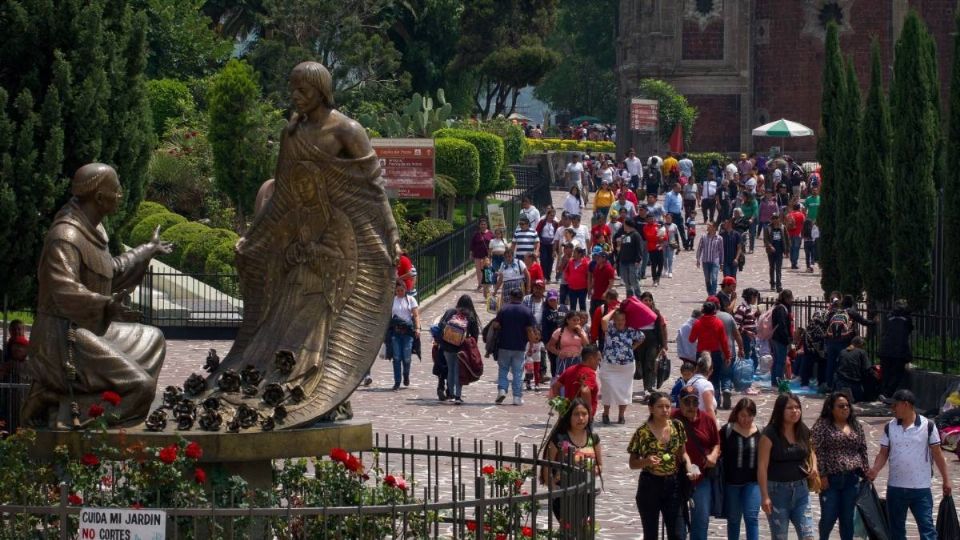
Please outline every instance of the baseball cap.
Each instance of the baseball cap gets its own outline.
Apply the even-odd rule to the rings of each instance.
[[[722,281],[722,285],[736,285],[737,283],[736,278],[732,276],[725,276]]]
[[[706,300],[706,302],[710,302],[718,306],[720,306],[720,301],[718,297],[714,295],[710,295]]]
[[[592,249],[592,254],[595,255],[600,255],[604,253],[604,252],[603,248],[599,245],[595,245]]]
[[[679,394],[679,399],[681,402],[686,401],[694,401],[699,402],[699,394],[697,390],[693,385],[682,387]]]
[[[552,289],[547,292],[546,296],[547,300],[554,299],[559,299],[559,293],[556,289]]]

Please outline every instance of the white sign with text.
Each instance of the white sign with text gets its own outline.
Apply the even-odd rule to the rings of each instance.
[[[81,508],[80,517],[79,540],[164,540],[166,529],[166,513],[161,510],[101,508]]]

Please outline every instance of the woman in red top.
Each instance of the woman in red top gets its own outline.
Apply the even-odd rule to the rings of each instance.
[[[494,236],[492,231],[488,228],[488,224],[486,218],[480,218],[478,222],[477,230],[472,237],[470,244],[470,252],[475,264],[475,271],[477,283],[477,291],[481,291],[483,284],[483,280],[484,260],[490,255],[489,248],[489,244]]]
[[[588,290],[589,274],[589,265],[590,261],[585,254],[585,247],[577,245],[574,250],[574,256],[568,261],[564,271],[564,278],[568,287],[569,306],[573,310],[577,309],[577,305],[579,302],[579,311],[587,311],[586,299]]]
[[[538,280],[545,282],[544,273],[535,253],[528,253],[525,258],[525,262],[532,284]]]
[[[661,228],[654,215],[648,214],[642,230],[642,235],[645,240],[650,263],[653,282],[653,286],[658,286],[662,272],[664,259],[662,239],[660,235]]]

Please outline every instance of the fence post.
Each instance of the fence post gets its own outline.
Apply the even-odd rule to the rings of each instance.
[[[938,331],[940,338],[941,366],[941,373],[946,374],[948,373],[948,366],[947,335],[947,317],[941,314],[936,316],[938,323]]]
[[[476,499],[475,513],[476,533],[475,538],[478,540],[484,540],[484,522],[485,506],[484,502],[485,498],[485,481],[482,474],[475,479],[475,501]]]
[[[67,510],[68,500],[68,487],[65,482],[61,482],[59,486],[60,490],[59,498],[58,513],[60,520],[60,540],[67,540],[70,538],[69,531],[69,523]]]

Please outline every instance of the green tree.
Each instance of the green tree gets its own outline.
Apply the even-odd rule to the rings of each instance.
[[[209,132],[208,138],[213,154],[216,186],[231,199],[237,209],[242,230],[246,216],[251,214],[257,191],[264,181],[272,175],[275,163],[275,154],[273,140],[277,140],[276,129],[280,114],[259,101],[260,91],[254,71],[250,65],[240,60],[231,60],[213,80],[208,95]]]
[[[944,260],[943,264],[952,298],[956,301],[960,301],[960,9],[955,16],[955,25],[953,63],[951,77],[949,122],[947,163],[943,180],[943,202]]]
[[[684,139],[687,144],[692,140],[693,128],[697,115],[697,109],[689,104],[686,98],[667,82],[657,79],[647,78],[640,81],[635,92],[636,97],[658,101],[659,135],[663,142],[668,141],[678,123],[682,124]]]
[[[148,51],[147,74],[150,78],[187,78],[208,75],[227,60],[233,48],[231,41],[220,37],[213,28],[213,21],[201,11],[206,0],[135,0],[135,4],[146,12],[149,20],[147,34]]]
[[[153,137],[143,75],[146,59],[146,16],[131,3],[120,0],[65,0],[55,3],[48,0],[11,0],[0,4],[0,98],[0,215],[0,251],[5,255],[0,262],[0,293],[29,290],[29,278],[33,275],[42,240],[58,203],[63,200],[68,178],[83,164],[97,160],[115,166],[125,194],[118,214],[106,224],[110,234],[135,210],[143,196],[143,180]],[[112,237],[115,250],[121,239]]]
[[[362,112],[378,113],[394,109],[409,89],[409,75],[401,69],[400,54],[387,36],[387,31],[392,23],[391,11],[392,0],[303,0],[296,2],[281,0],[264,0],[261,21],[263,37],[254,44],[249,54],[249,60],[260,76],[260,81],[269,99],[277,106],[285,107],[288,102],[288,77],[295,65],[306,60],[315,60],[325,65],[333,76],[337,105],[354,114]]]
[[[893,288],[890,215],[893,211],[893,192],[891,154],[891,126],[888,106],[883,87],[883,75],[879,42],[875,38],[872,43],[871,68],[871,80],[861,125],[857,158],[857,173],[859,180],[855,226],[848,228],[858,237],[847,240],[859,250],[859,272],[862,277],[863,287],[871,302],[884,302],[892,296]]]
[[[842,145],[841,132],[842,108],[845,86],[843,59],[841,54],[838,29],[835,23],[830,22],[827,29],[821,101],[821,130],[818,138],[817,159],[821,165],[821,204],[818,217],[820,234],[818,249],[819,261],[821,269],[821,286],[825,292],[840,289],[839,255],[838,250],[842,240],[838,237],[839,208],[838,203],[838,156]]]
[[[188,87],[184,82],[174,79],[156,79],[147,82],[148,99],[152,115],[152,121],[155,133],[160,138],[166,130],[168,119],[183,118],[194,113],[196,108],[193,98]]]
[[[903,190],[899,201],[901,208],[920,209],[933,209],[937,203],[933,177],[939,142],[939,113],[935,96],[938,86],[936,78],[936,61],[931,40],[919,16],[912,9],[906,18],[895,49],[894,77],[891,89],[891,115],[899,122],[893,136],[892,147],[894,178],[910,179],[911,189]],[[935,222],[933,212],[892,212],[892,245],[895,294],[906,299],[913,309],[922,309],[929,303],[932,283],[932,263],[933,237]]]
[[[456,76],[448,68],[456,53],[455,44],[459,36],[459,28],[450,21],[458,21],[464,6],[463,0],[410,0],[392,4],[395,15],[388,30],[388,35],[401,56],[400,63],[402,70],[410,74],[410,90],[425,95],[434,95],[439,89],[452,87]]]
[[[537,85],[560,61],[560,55],[544,46],[544,40],[554,27],[557,0],[472,0],[466,3],[460,21],[460,36],[456,46],[457,54],[452,64],[453,69],[470,73],[474,79],[473,94],[475,112],[484,118],[491,118],[502,114],[506,116],[514,112],[520,91],[526,86]]]
[[[845,87],[841,105],[842,114],[840,126],[840,135],[843,145],[841,149],[844,159],[837,163],[836,194],[837,207],[846,217],[856,213],[858,206],[858,194],[861,177],[858,171],[856,158],[859,146],[861,107],[860,87],[857,78],[853,58],[849,57],[846,63],[845,76]],[[835,229],[839,249],[837,263],[840,274],[840,290],[857,298],[862,290],[859,255],[861,246],[859,227],[852,226],[848,219],[844,219]]]
[[[615,0],[598,0],[587,2],[576,0],[560,0],[558,7],[558,21],[555,29],[546,40],[546,46],[559,53],[564,60],[548,73],[534,91],[535,96],[549,104],[553,110],[566,112],[572,116],[587,114],[610,120],[615,119],[617,106],[616,55],[616,18],[619,2]]]

